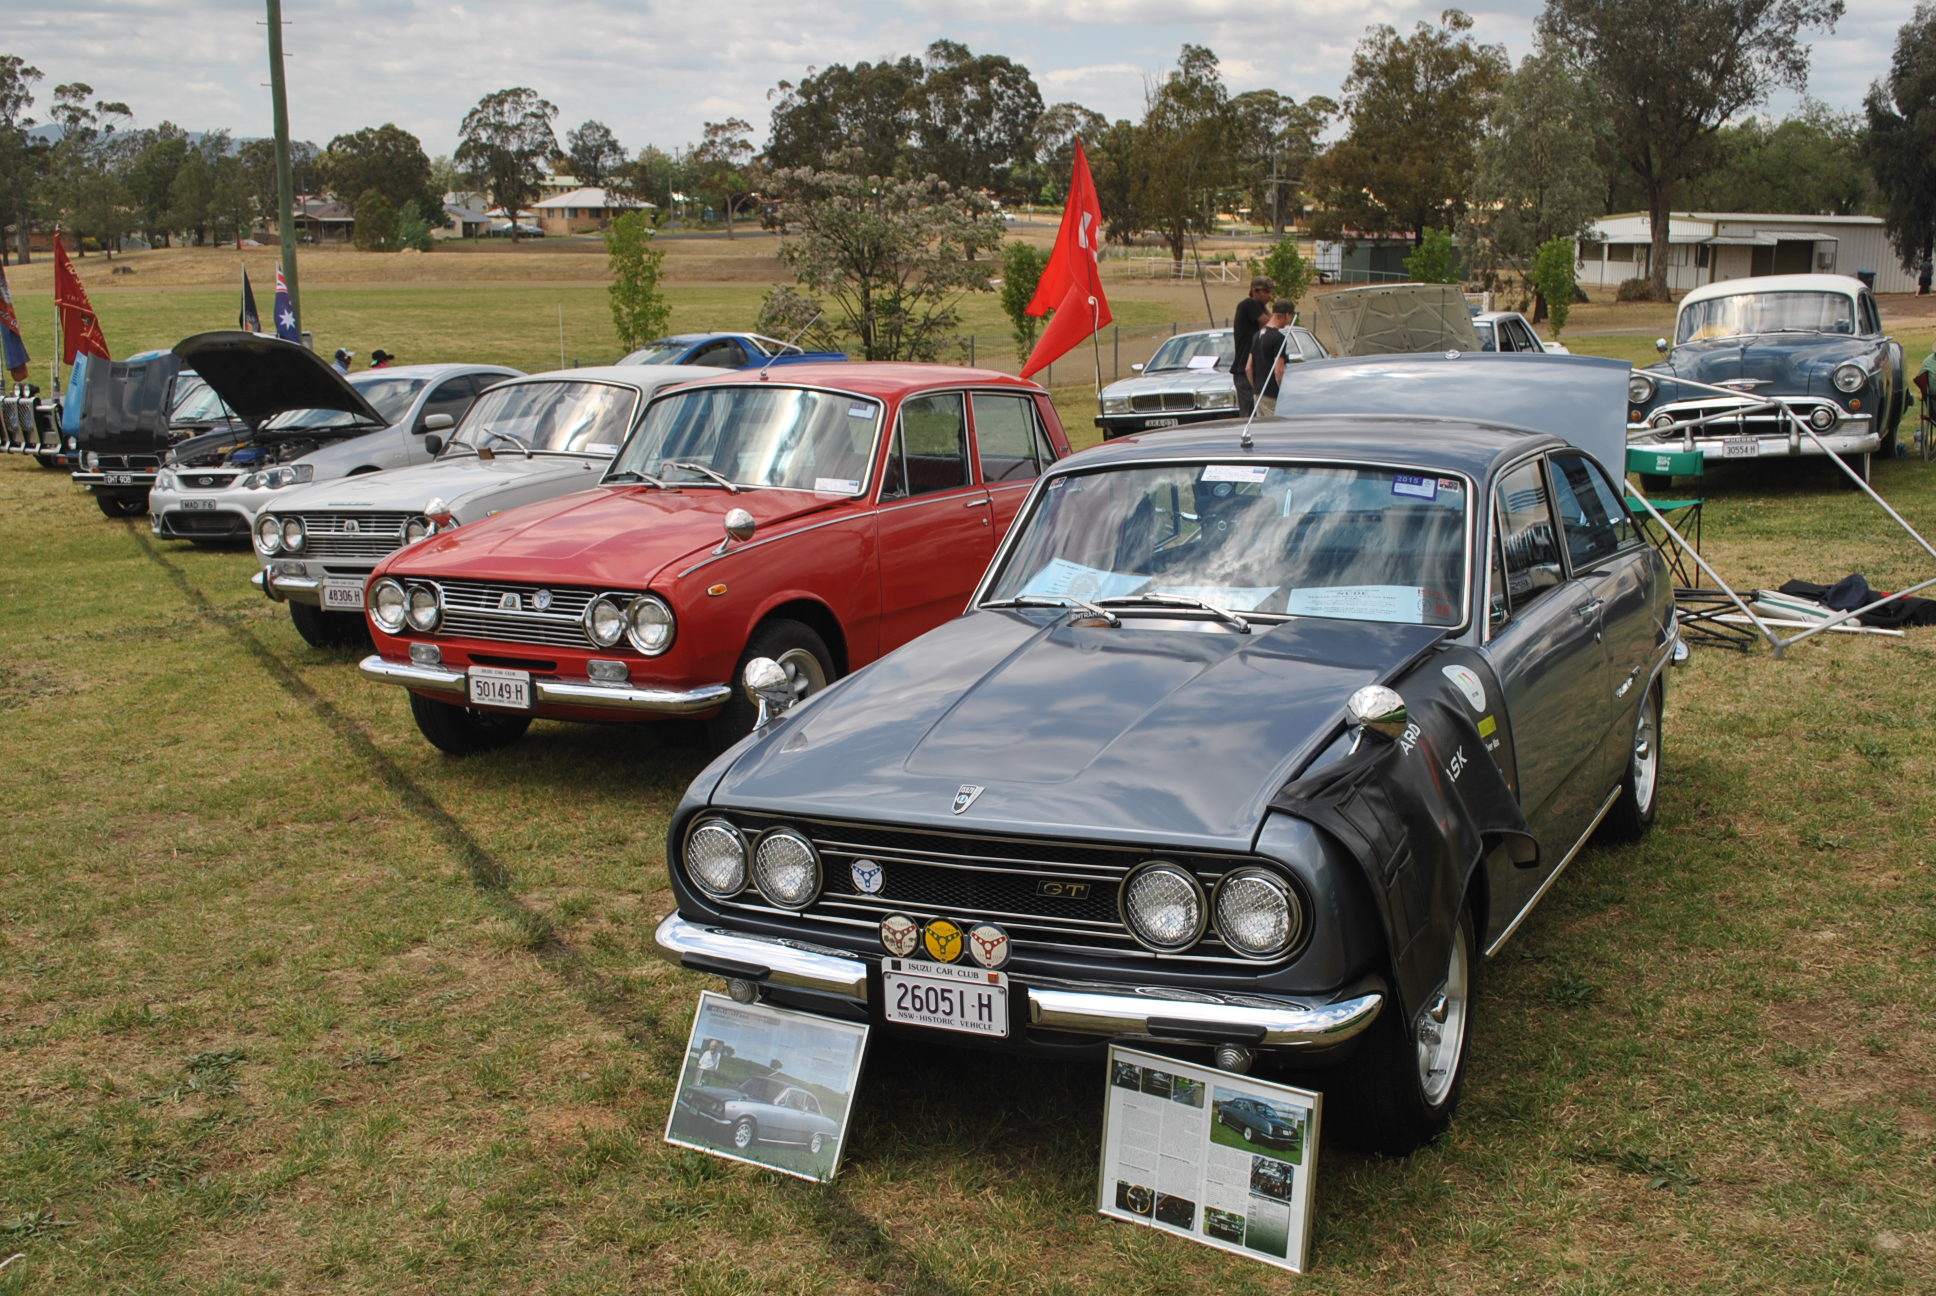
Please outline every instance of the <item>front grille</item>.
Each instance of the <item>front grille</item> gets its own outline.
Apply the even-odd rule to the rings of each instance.
[[[170,533],[181,535],[233,536],[240,537],[249,534],[246,519],[232,512],[188,511],[172,510],[165,516]]]
[[[1194,393],[1187,391],[1138,394],[1132,395],[1130,399],[1131,409],[1138,412],[1166,412],[1189,411],[1196,407]]]
[[[177,479],[179,486],[185,490],[206,490],[227,488],[241,475],[236,472],[218,472],[178,470]]]
[[[405,523],[414,515],[403,513],[370,513],[318,512],[297,514],[304,526],[304,556],[322,560],[337,559],[378,560],[402,546]]]
[[[151,473],[157,471],[160,465],[159,457],[154,455],[100,455],[97,459],[97,468],[101,471],[135,471]]]
[[[1745,435],[1786,437],[1796,429],[1792,420],[1780,409],[1771,409],[1764,406],[1751,413],[1730,413],[1711,405],[1669,405],[1654,413],[1670,413],[1676,421],[1684,422],[1705,416],[1713,416],[1693,428],[1693,436],[1708,438]],[[1838,422],[1825,431],[1845,430],[1840,425],[1850,420],[1850,416],[1829,402],[1811,398],[1783,399],[1781,404],[1806,426],[1810,413],[1825,404],[1836,411]],[[1670,439],[1677,439],[1681,434],[1679,430],[1652,429]]]
[[[761,831],[784,822],[807,833],[820,856],[824,877],[822,895],[794,917],[826,932],[877,928],[881,918],[898,912],[917,920],[945,916],[962,923],[993,922],[1030,947],[1103,955],[1133,955],[1181,962],[1258,964],[1231,951],[1212,928],[1201,942],[1182,953],[1159,955],[1140,944],[1125,927],[1118,907],[1123,878],[1137,865],[1158,857],[1188,869],[1202,886],[1207,904],[1218,880],[1237,867],[1269,865],[1256,857],[910,830],[849,822],[786,820],[738,812],[729,816],[750,841]],[[863,858],[881,867],[883,883],[879,894],[864,894],[854,884],[852,864]],[[751,889],[721,907],[770,914],[781,913]]]
[[[524,583],[439,580],[443,610],[441,634],[458,637],[589,650],[594,647],[583,628],[582,615],[587,605],[602,591],[594,589],[548,586]],[[534,597],[540,590],[549,591],[549,606],[541,611],[534,607]]]

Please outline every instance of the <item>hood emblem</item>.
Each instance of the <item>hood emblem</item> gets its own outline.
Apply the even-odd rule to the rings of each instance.
[[[521,611],[521,602],[519,596],[516,592],[506,592],[499,598],[498,609],[502,611]]]
[[[345,518],[342,523],[342,531],[346,534],[360,534],[360,525],[356,518]]]
[[[884,888],[884,869],[877,862],[867,859],[860,859],[853,862],[850,868],[850,874],[856,892],[867,895],[876,895],[881,893]]]
[[[906,915],[894,914],[883,919],[880,928],[881,944],[888,954],[898,958],[906,958],[914,952],[919,940],[919,927]]]
[[[551,591],[541,588],[532,593],[531,598],[532,607],[536,610],[542,612],[548,610],[554,599]]]
[[[1733,389],[1752,390],[1763,384],[1764,380],[1745,378],[1720,380],[1716,385]]]
[[[960,786],[954,798],[952,806],[952,813],[959,815],[966,811],[986,789],[980,785],[965,784]]]
[[[992,971],[1001,968],[1008,960],[1010,949],[1010,939],[1004,930],[993,924],[983,923],[972,928],[968,933],[969,950],[974,961],[984,968]]]
[[[922,940],[928,954],[936,962],[951,964],[960,960],[963,950],[963,931],[955,922],[944,918],[937,918],[926,924],[922,931]]]

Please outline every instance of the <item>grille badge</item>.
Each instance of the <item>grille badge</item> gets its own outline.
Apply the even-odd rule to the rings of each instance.
[[[952,806],[952,812],[958,815],[965,812],[985,790],[984,786],[964,784],[960,786],[954,798]]]
[[[983,923],[972,928],[968,933],[969,950],[975,962],[990,971],[1000,969],[1008,960],[1010,952],[1010,938],[1004,930],[995,924]]]
[[[876,862],[868,859],[854,860],[850,867],[850,875],[856,891],[861,894],[870,895],[880,894],[884,888],[884,868]]]
[[[516,592],[507,592],[502,595],[498,602],[498,609],[502,611],[521,611],[521,602],[519,596]]]
[[[929,956],[937,962],[951,964],[959,961],[963,952],[964,934],[960,926],[949,919],[939,918],[927,922],[921,933],[924,946]]]
[[[552,603],[553,597],[551,590],[541,588],[533,592],[531,596],[531,602],[534,609],[541,612],[548,610]]]
[[[913,953],[919,940],[919,929],[912,919],[904,915],[894,914],[883,919],[880,928],[880,936],[883,947],[891,956],[905,958]]]
[[[344,518],[342,524],[342,532],[345,534],[360,534],[361,529],[358,520],[354,518]]]
[[[1041,896],[1072,900],[1087,900],[1090,890],[1090,883],[1080,882],[1049,880],[1042,880],[1037,883],[1035,893]]]

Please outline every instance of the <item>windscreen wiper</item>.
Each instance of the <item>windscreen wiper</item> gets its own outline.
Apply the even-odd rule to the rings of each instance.
[[[709,466],[689,461],[666,461],[662,468],[667,466],[701,474],[731,493],[739,493],[741,488],[719,472]]]
[[[634,470],[624,470],[608,473],[602,480],[603,484],[617,484],[640,483],[647,484],[660,489],[667,489],[667,483],[658,477]]]
[[[1042,595],[1024,594],[1009,598],[981,603],[979,607],[987,609],[1022,608],[1064,608],[1081,611],[1103,621],[1112,627],[1120,627],[1122,621],[1115,614],[1096,604],[1070,595],[1054,594]]]
[[[1153,592],[1120,596],[1099,600],[1101,604],[1111,606],[1129,606],[1148,605],[1191,608],[1206,611],[1244,634],[1250,633],[1250,623],[1242,616],[1204,600],[1192,596],[1170,593]]]

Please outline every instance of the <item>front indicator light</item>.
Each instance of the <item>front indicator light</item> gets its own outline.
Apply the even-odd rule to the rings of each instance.
[[[798,910],[810,904],[820,891],[821,871],[817,852],[803,835],[793,829],[773,829],[763,834],[755,845],[753,860],[753,880],[760,893],[771,903],[781,908]]]
[[[1122,890],[1123,918],[1132,935],[1147,947],[1164,952],[1180,950],[1194,943],[1202,935],[1207,917],[1202,890],[1195,878],[1178,866],[1164,861],[1153,861],[1137,867],[1125,880]]]

